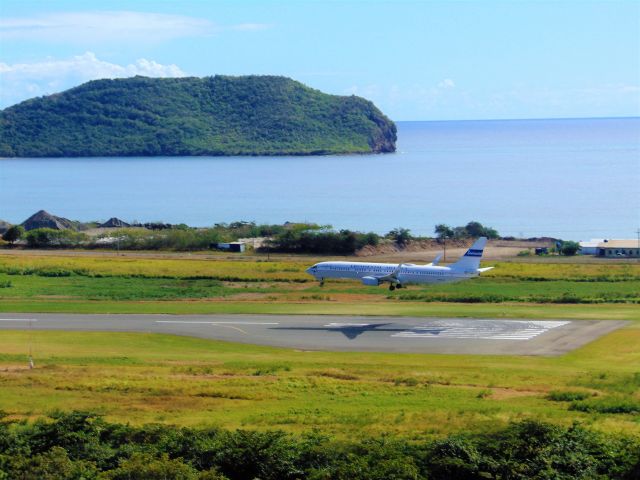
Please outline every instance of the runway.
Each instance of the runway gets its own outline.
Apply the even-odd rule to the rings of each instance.
[[[309,350],[338,351],[370,351],[416,353],[508,355],[531,355],[554,356],[569,352],[623,326],[627,322],[606,320],[523,320],[398,317],[374,316],[274,315],[154,315],[108,314],[101,315],[75,314],[0,314],[0,330],[45,330],[135,332],[170,334],[235,342]]]
[[[524,320],[357,316],[308,315],[92,315],[43,313],[39,314],[0,314],[0,330],[47,330],[161,333],[306,350],[366,351],[420,353],[476,354],[489,355],[562,355],[623,326],[625,322],[609,320]]]

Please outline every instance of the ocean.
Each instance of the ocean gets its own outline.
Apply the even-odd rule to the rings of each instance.
[[[640,118],[614,118],[606,119],[575,119],[420,122],[398,122],[398,146],[396,154],[307,157],[187,157],[0,159],[0,219],[18,224],[41,208],[59,216],[81,221],[102,220],[115,216],[129,222],[159,221],[204,226],[240,220],[270,223],[305,221],[347,229],[384,233],[396,227],[409,228],[415,235],[432,235],[435,224],[462,225],[474,220],[498,230],[501,235],[522,237],[547,236],[576,240],[595,238],[635,238],[640,224]]]

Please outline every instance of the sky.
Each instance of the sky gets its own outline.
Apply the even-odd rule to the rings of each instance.
[[[393,120],[447,120],[640,116],[640,1],[421,1],[324,0],[320,1],[207,1],[129,0],[125,1],[29,0],[0,0],[0,109],[36,96],[55,93],[94,79],[140,75],[161,77],[262,74],[287,76],[325,92],[340,95],[356,94],[371,100]]]

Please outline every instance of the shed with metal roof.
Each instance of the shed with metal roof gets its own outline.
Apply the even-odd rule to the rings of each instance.
[[[635,239],[622,239],[620,240],[606,240],[598,244],[597,251],[598,249],[597,255],[601,257],[610,258],[640,258],[640,242]]]

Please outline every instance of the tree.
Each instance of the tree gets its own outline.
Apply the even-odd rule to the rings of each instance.
[[[7,230],[2,236],[2,239],[8,242],[12,245],[18,240],[23,237],[25,231],[24,227],[18,225],[14,225]]]
[[[485,227],[480,223],[476,221],[470,221],[465,227],[466,233],[467,231],[468,236],[476,238],[479,237],[484,236],[485,231]]]
[[[392,230],[386,235],[395,241],[399,245],[405,245],[412,237],[409,229],[399,227]]]
[[[486,237],[490,239],[498,238],[498,233],[495,229],[488,227],[483,226],[480,222],[475,221],[471,221],[464,227],[469,237],[477,238],[480,237]]]
[[[454,234],[454,232],[452,228],[445,224],[438,224],[437,226],[436,224],[434,231],[437,236],[438,240],[444,240],[448,239],[453,238]]]
[[[562,241],[561,244],[559,253],[566,256],[572,256],[576,254],[580,248],[579,243],[572,241]]]
[[[184,480],[196,480],[198,476],[196,470],[189,465],[184,463],[181,459],[170,459],[166,453],[162,453],[159,458],[147,453],[134,453],[130,458],[122,460],[119,467],[110,471],[106,478],[113,480],[163,480],[167,479]]]

